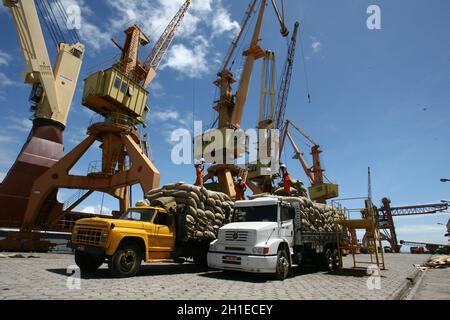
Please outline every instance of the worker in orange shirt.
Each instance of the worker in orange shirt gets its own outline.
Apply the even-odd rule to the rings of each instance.
[[[203,179],[204,177],[204,167],[205,159],[202,158],[199,163],[198,162],[195,166],[196,170],[196,179],[195,186],[203,187],[204,183]]]
[[[286,196],[290,196],[291,194],[291,189],[292,179],[288,172],[286,165],[282,164],[280,167],[280,173],[283,180],[283,182],[284,192]]]
[[[247,189],[246,183],[244,182],[242,177],[239,177],[238,180],[237,184],[235,185],[236,195],[236,201],[243,200],[245,200],[245,193]]]

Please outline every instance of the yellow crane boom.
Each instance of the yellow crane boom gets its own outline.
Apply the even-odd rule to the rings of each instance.
[[[52,67],[40,24],[36,6],[34,0],[3,0],[3,4],[10,9],[15,24],[26,65],[26,69],[24,74],[25,82],[33,86],[31,100],[36,103],[35,110],[35,118],[42,119],[46,119],[57,123],[65,127],[68,115],[78,80],[84,53],[84,45],[80,43],[71,44],[63,43],[59,43],[57,50],[56,62],[53,68]]]

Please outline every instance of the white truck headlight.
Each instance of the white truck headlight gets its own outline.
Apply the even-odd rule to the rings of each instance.
[[[209,250],[212,251],[216,251],[218,249],[218,245],[215,243],[211,243],[213,244],[210,244]]]
[[[254,247],[252,250],[254,254],[263,255],[265,255],[269,253],[269,247]]]

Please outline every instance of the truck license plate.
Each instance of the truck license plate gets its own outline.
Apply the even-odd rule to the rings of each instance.
[[[235,256],[224,256],[223,259],[227,261],[230,261],[235,262],[240,260],[240,258]]]

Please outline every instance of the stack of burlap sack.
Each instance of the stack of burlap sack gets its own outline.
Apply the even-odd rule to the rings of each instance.
[[[335,221],[340,220],[346,220],[345,214],[342,210],[323,204],[316,203],[305,197],[292,197],[276,196],[276,197],[292,204],[296,203],[299,206],[301,214],[301,230],[307,232],[336,232],[336,226]],[[268,194],[253,195],[249,198],[254,199],[270,196],[272,196]],[[339,230],[342,231],[342,229],[339,225]]]
[[[302,213],[301,217],[302,217],[301,225],[302,231],[321,232],[332,232],[336,231],[336,226],[335,221],[345,219],[345,215],[342,210],[323,204],[312,202],[309,198],[303,197],[297,197],[299,206]]]
[[[146,200],[151,205],[156,206],[160,206],[176,214],[186,214],[186,228],[188,239],[201,241],[206,240],[216,240],[219,228],[231,221],[234,204],[228,195],[222,193],[210,191],[203,187],[199,187],[181,182],[173,184],[170,184],[151,191],[146,195]]]

